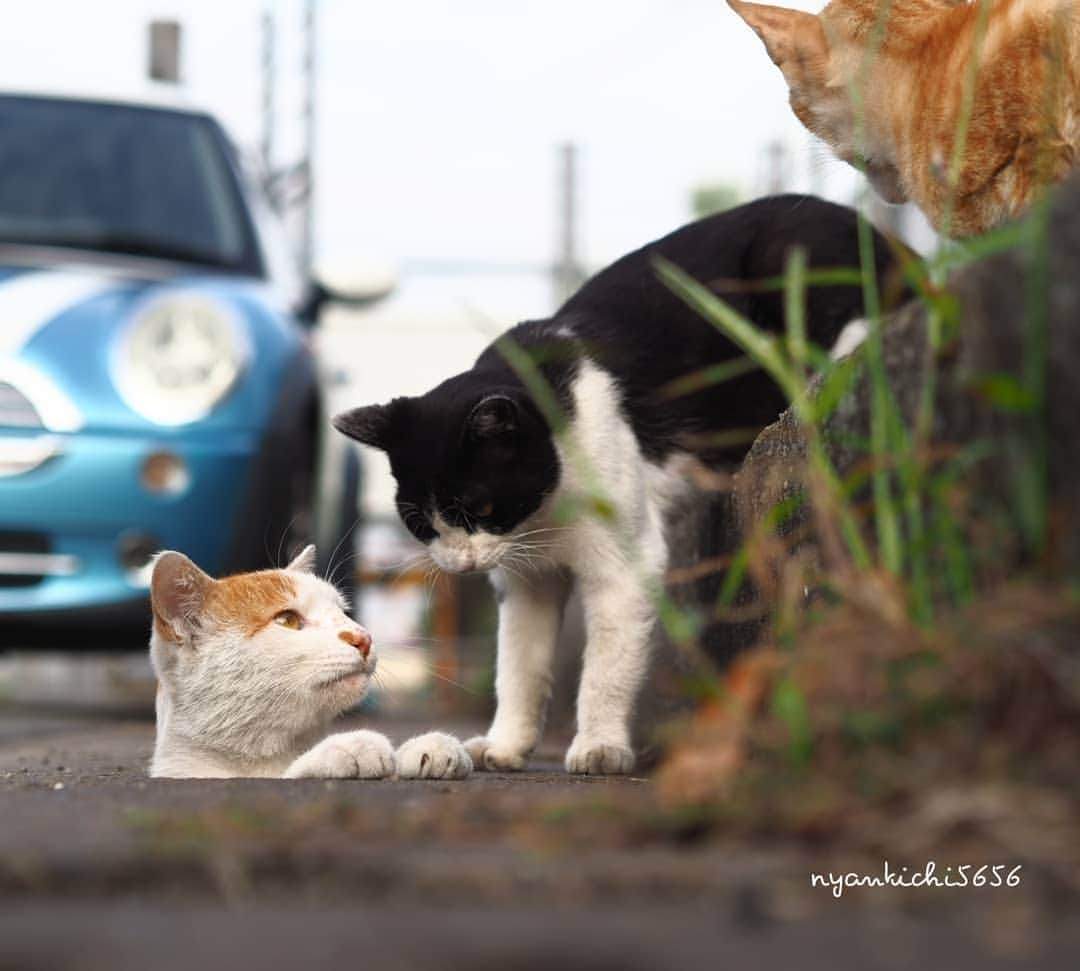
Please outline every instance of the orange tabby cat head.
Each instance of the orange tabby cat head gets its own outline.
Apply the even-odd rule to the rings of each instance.
[[[842,159],[863,169],[874,188],[889,202],[915,201],[939,231],[960,237],[982,232],[1024,212],[1047,185],[1064,179],[1080,157],[1080,5],[1073,0],[994,0],[988,5],[957,0],[834,0],[818,15],[736,0],[727,1],[758,35],[789,85],[791,106],[798,118]],[[956,144],[960,130],[966,133],[962,146]]]
[[[862,169],[878,193],[888,201],[898,203],[908,199],[886,138],[877,128],[869,111],[864,113],[863,132],[858,132],[852,88],[858,74],[865,87],[877,86],[870,73],[888,69],[880,57],[865,57],[879,6],[876,0],[833,0],[820,15],[739,0],[728,0],[729,5],[761,38],[771,59],[781,70],[789,86],[790,104],[797,117],[813,134],[825,141],[840,158]]]

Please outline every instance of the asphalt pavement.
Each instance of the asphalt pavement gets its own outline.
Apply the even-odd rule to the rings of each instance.
[[[479,774],[459,782],[394,781],[150,780],[146,774],[154,727],[145,714],[69,713],[51,707],[0,707],[0,969],[164,969],[361,967],[507,969],[608,969],[797,967],[1071,968],[1080,966],[1080,929],[1063,924],[1034,944],[1022,931],[989,934],[965,920],[935,920],[933,910],[911,913],[851,897],[839,902],[807,891],[806,861],[798,850],[640,837],[625,821],[650,803],[648,779],[569,777],[558,764],[565,738],[548,739],[530,771],[519,774]],[[426,725],[383,717],[354,720],[400,738]],[[466,721],[442,726],[467,735],[481,726]]]

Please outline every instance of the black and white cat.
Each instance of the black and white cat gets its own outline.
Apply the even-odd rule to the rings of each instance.
[[[778,332],[785,326],[781,294],[737,284],[781,276],[790,247],[803,246],[811,268],[858,267],[857,215],[849,209],[810,197],[789,195],[768,198],[695,222],[628,255],[590,279],[551,319],[520,324],[507,335],[530,356],[555,392],[567,419],[563,434],[555,435],[516,371],[493,344],[469,371],[451,378],[423,396],[355,409],[333,419],[342,433],[387,452],[397,484],[397,506],[403,521],[442,569],[456,573],[489,570],[498,600],[497,710],[487,735],[465,743],[478,769],[521,769],[540,738],[552,684],[553,654],[571,581],[579,586],[585,611],[586,643],[577,704],[577,732],[564,761],[573,773],[627,773],[634,766],[630,720],[649,664],[648,647],[655,614],[651,593],[666,569],[665,514],[685,488],[687,464],[731,465],[746,451],[716,433],[761,428],[777,418],[786,402],[770,378],[756,370],[688,394],[670,394],[671,382],[742,353],[658,280],[653,260],[661,255],[718,293],[760,328]],[[830,348],[846,325],[864,312],[860,287],[812,287],[807,296],[808,338]],[[580,512],[566,521],[566,509],[599,491],[606,497],[606,516]],[[875,235],[875,255],[879,278],[897,268],[889,243]]]

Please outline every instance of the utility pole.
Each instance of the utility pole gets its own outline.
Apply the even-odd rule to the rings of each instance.
[[[275,44],[275,18],[272,10],[268,8],[263,11],[261,30],[261,125],[260,154],[263,178],[269,180],[274,172],[274,161],[273,156],[275,136],[276,75]]]
[[[301,265],[305,273],[311,273],[313,259],[315,216],[315,190],[314,167],[316,148],[317,27],[316,0],[306,0],[304,18],[304,51],[303,70],[304,74],[303,131],[303,157],[300,163],[304,187],[300,251]]]
[[[782,193],[786,189],[788,181],[788,163],[786,147],[780,140],[769,142],[765,149],[766,163],[765,192],[770,195]]]
[[[807,159],[810,178],[810,194],[820,196],[824,193],[825,183],[823,166],[818,161],[817,152],[822,150],[815,136],[808,134],[806,142]]]
[[[577,250],[577,146],[573,143],[566,143],[559,147],[560,168],[559,191],[559,237],[557,258],[554,267],[553,277],[556,305],[560,305],[574,293],[584,281],[585,274],[578,261]]]
[[[155,20],[149,23],[148,77],[152,80],[176,84],[181,81],[181,27],[178,21]]]

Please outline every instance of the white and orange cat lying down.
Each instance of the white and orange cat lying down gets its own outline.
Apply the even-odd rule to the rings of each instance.
[[[214,580],[179,552],[163,552],[156,557],[151,587],[153,618],[150,651],[158,682],[156,703],[157,733],[150,773],[154,777],[191,778],[271,777],[276,778],[461,778],[473,771],[471,759],[457,738],[434,731],[406,741],[396,752],[388,739],[377,732],[362,730],[326,735],[330,721],[362,699],[377,663],[368,632],[346,616],[339,591],[313,573],[316,549],[309,547],[284,569],[262,571]]]

